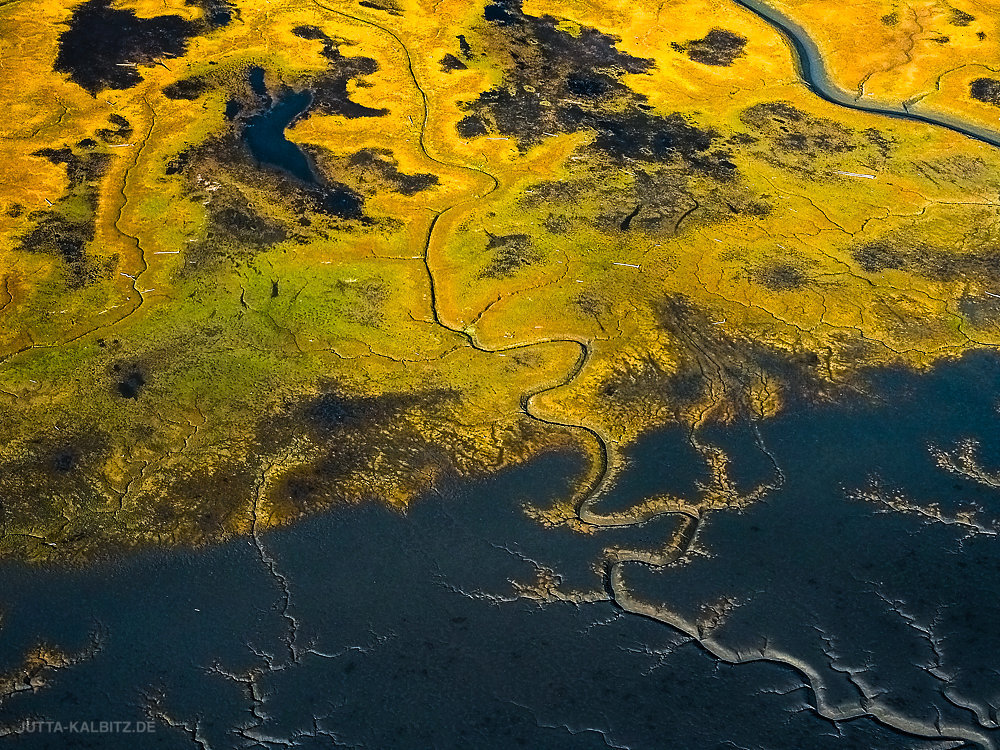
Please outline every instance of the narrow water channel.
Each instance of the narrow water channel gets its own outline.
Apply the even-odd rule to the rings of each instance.
[[[771,6],[757,0],[732,0],[735,4],[753,13],[781,34],[788,42],[793,52],[797,68],[804,83],[818,96],[828,102],[854,110],[867,112],[897,119],[941,127],[992,146],[1000,147],[1000,133],[946,115],[915,112],[901,104],[897,107],[867,101],[840,87],[831,77],[818,47],[803,28]]]

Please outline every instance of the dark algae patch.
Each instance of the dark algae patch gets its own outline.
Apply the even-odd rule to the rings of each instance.
[[[770,208],[765,199],[756,200],[741,179],[730,146],[735,143],[716,128],[699,122],[696,115],[679,112],[659,113],[625,83],[625,75],[649,73],[654,63],[617,50],[617,38],[583,26],[570,33],[555,17],[526,14],[517,0],[507,0],[488,6],[480,36],[487,49],[502,63],[503,81],[461,105],[464,113],[455,126],[460,137],[470,139],[494,133],[514,138],[522,152],[557,133],[587,133],[592,137],[576,149],[573,180],[536,184],[523,199],[524,206],[537,208],[546,201],[584,203],[572,217],[553,215],[547,224],[559,232],[569,231],[571,225],[586,221],[607,232],[632,231],[677,234],[695,209],[697,223],[729,218],[733,212],[762,217]],[[715,43],[730,38],[718,34],[705,37]],[[587,206],[591,197],[599,207],[595,212]]]
[[[177,100],[193,100],[198,98],[209,90],[210,85],[205,78],[198,76],[194,76],[177,81],[163,88],[163,93],[167,98]]]
[[[711,315],[685,296],[677,294],[668,297],[656,304],[654,311],[658,325],[678,342],[682,365],[679,372],[687,372],[687,379],[700,374],[703,388],[711,388],[726,400],[753,410],[751,391],[756,382],[770,381],[790,395],[808,398],[822,397],[825,390],[819,371],[820,361],[816,354],[807,350],[795,352],[778,349],[715,325]]]
[[[398,163],[390,149],[378,148],[365,148],[348,157],[348,166],[360,183],[371,183],[375,185],[385,185],[388,189],[406,196],[411,196],[435,186],[440,182],[436,175],[428,173],[405,174],[399,171]]]
[[[787,262],[779,262],[760,267],[754,272],[754,277],[757,282],[774,291],[790,291],[802,288],[807,284],[808,278],[801,268]]]
[[[56,71],[68,74],[71,79],[92,94],[105,89],[127,89],[139,83],[142,78],[137,66],[152,64],[164,59],[184,55],[190,38],[227,26],[239,13],[229,0],[187,0],[186,5],[201,8],[203,19],[190,21],[174,13],[146,18],[137,16],[133,10],[113,7],[112,0],[89,0],[75,8],[68,22],[69,28],[60,35],[58,53],[53,67]]]
[[[390,111],[385,108],[371,108],[351,100],[348,90],[348,85],[374,73],[378,70],[378,62],[372,58],[361,56],[346,56],[341,53],[340,48],[341,41],[333,39],[316,26],[297,26],[291,32],[301,38],[323,42],[321,54],[329,61],[328,71],[310,79],[309,86],[312,98],[309,104],[309,110],[317,113],[342,116],[351,119],[385,116]]]
[[[223,260],[237,263],[252,255],[289,239],[291,233],[282,224],[267,216],[260,213],[235,189],[231,189],[223,196],[212,201],[208,207],[208,226],[205,241],[191,244],[187,251],[188,264],[184,267],[196,271],[210,270]]]
[[[536,262],[541,259],[538,253],[533,247],[530,235],[524,234],[513,234],[500,236],[488,234],[487,250],[491,252],[492,256],[486,267],[480,272],[480,278],[504,278],[512,276],[522,267]]]
[[[1000,308],[996,298],[985,294],[975,294],[966,292],[958,300],[957,306],[960,314],[973,326],[980,329],[987,329],[1000,327]]]
[[[210,216],[212,232],[218,233],[216,239],[221,240],[224,235],[242,244],[263,249],[279,243],[287,239],[289,235],[286,229],[279,224],[253,210],[249,205],[243,207],[238,204],[214,206]]]
[[[503,83],[483,93],[475,100],[462,105],[469,113],[457,125],[460,136],[468,138],[493,132],[515,137],[523,150],[543,140],[547,133],[595,132],[590,151],[620,167],[630,160],[653,163],[682,160],[687,166],[719,180],[731,179],[736,169],[725,150],[715,149],[719,135],[714,129],[700,127],[680,113],[652,114],[644,96],[629,89],[622,80],[625,74],[642,74],[652,69],[653,61],[623,53],[616,48],[617,39],[592,28],[582,27],[576,36],[558,27],[558,20],[550,16],[535,17],[524,13],[518,0],[509,0],[486,7],[486,18],[490,23],[484,32],[491,46],[507,54]]]
[[[977,248],[971,251],[954,248],[939,248],[908,237],[891,237],[856,247],[851,252],[854,259],[864,272],[873,274],[886,270],[905,270],[932,280],[948,282],[962,280],[994,282],[1000,279],[1000,248],[994,247]]]
[[[449,72],[464,70],[468,70],[468,66],[452,53],[448,53],[441,59],[440,64],[442,71]]]
[[[120,115],[116,114],[112,114],[108,116],[109,127],[98,129],[95,134],[102,142],[110,144],[121,144],[127,142],[130,137],[134,134],[134,130],[129,121]]]
[[[970,95],[976,100],[996,106],[1000,106],[1000,80],[984,77],[976,79],[970,83]]]
[[[466,138],[488,128],[505,135],[516,136],[520,145],[525,148],[541,141],[545,132],[571,132],[591,126],[603,109],[638,99],[620,80],[625,73],[645,73],[652,65],[651,61],[622,53],[615,48],[616,39],[591,28],[583,28],[577,37],[558,28],[558,20],[550,16],[536,17],[523,13],[519,0],[506,0],[486,7],[484,15],[488,25],[484,30],[484,37],[504,62],[504,82],[464,105],[470,114],[459,126],[459,132]]]
[[[136,65],[154,63],[158,58],[179,56],[185,52],[188,39],[201,32],[202,24],[190,21],[176,15],[166,15],[139,19],[132,10],[113,8],[110,0],[89,0],[75,9],[69,23],[69,28],[60,36],[58,53],[55,62],[55,70],[68,74],[72,80],[93,94],[103,89],[125,89],[135,85],[142,79]]]
[[[398,5],[392,0],[360,0],[358,5],[365,8],[381,11],[393,16],[401,17],[403,14]]]
[[[315,25],[300,25],[292,28],[292,33],[297,37],[308,40],[318,40],[331,41],[324,31]]]
[[[21,237],[17,248],[23,252],[48,254],[60,258],[66,270],[66,282],[71,287],[80,287],[95,281],[103,271],[88,254],[87,249],[95,234],[95,219],[101,180],[111,159],[106,153],[85,151],[77,152],[67,147],[57,149],[45,149],[35,152],[34,156],[42,157],[55,164],[64,165],[69,183],[68,192],[49,208],[31,212],[28,217],[35,225]]]
[[[813,114],[787,101],[766,101],[744,108],[740,114],[740,122],[747,131],[733,135],[733,142],[742,145],[757,159],[811,178],[828,179],[837,167],[824,168],[825,158],[854,152],[859,160],[872,160],[877,163],[899,155],[894,137],[874,128],[856,130],[831,119]]]
[[[48,148],[34,152],[34,156],[43,157],[54,164],[65,165],[70,190],[86,188],[89,193],[96,192],[98,182],[106,170],[110,157],[103,153],[77,153],[67,146],[58,149]],[[119,118],[118,122],[120,127],[124,118]],[[128,123],[124,120],[125,128]]]
[[[74,221],[54,212],[35,212],[31,218],[36,220],[35,227],[21,238],[19,249],[28,252],[40,252],[53,255],[61,259],[67,268],[69,285],[76,287],[82,286],[96,279],[96,272],[86,252],[86,247],[94,239],[94,229],[92,221]]]
[[[64,542],[86,554],[97,552],[103,540],[93,534],[80,531],[75,522],[81,520],[78,516],[91,516],[83,520],[85,525],[94,521],[94,515],[93,498],[102,496],[107,491],[98,477],[99,468],[110,456],[112,444],[107,435],[98,430],[77,426],[56,430],[25,440],[11,437],[9,424],[0,423],[7,442],[6,456],[0,467],[0,524],[8,533],[23,528],[54,528],[59,530],[50,535],[50,541]]]
[[[469,115],[460,119],[456,125],[456,130],[461,138],[470,139],[487,135],[489,131],[485,120],[480,115]]]
[[[620,366],[603,383],[600,390],[614,412],[623,416],[641,414],[660,422],[689,420],[691,408],[700,413],[707,398],[720,409],[746,417],[753,417],[758,411],[753,390],[764,382],[771,392],[781,393],[784,399],[809,401],[826,399],[836,387],[825,382],[821,376],[823,362],[809,350],[781,349],[726,330],[716,325],[710,314],[683,295],[675,294],[654,304],[653,313],[659,328],[669,335],[675,366],[669,370],[649,356]]]
[[[685,52],[692,61],[710,66],[731,66],[737,58],[744,56],[747,39],[737,33],[718,28],[713,28],[701,39],[689,41],[682,45],[673,45],[678,51]]]
[[[629,230],[632,221],[638,214],[642,208],[642,204],[640,202],[622,221],[619,226],[620,230],[624,232]]]
[[[388,479],[425,472],[436,466],[454,466],[453,440],[430,434],[421,426],[427,414],[438,414],[460,396],[454,391],[434,391],[384,394],[375,396],[354,394],[333,383],[326,383],[319,394],[289,403],[283,411],[258,425],[258,442],[268,454],[305,437],[309,448],[299,448],[305,459],[296,467],[282,474],[270,496],[270,501],[284,513],[296,515],[340,501],[375,499],[378,486]]]
[[[950,23],[955,26],[962,27],[969,26],[972,22],[976,20],[975,16],[968,13],[957,8],[950,8]]]
[[[766,102],[746,108],[740,115],[740,121],[757,134],[766,137],[780,149],[789,152],[806,152],[842,153],[857,149],[852,130],[832,120],[813,116],[786,102]]]

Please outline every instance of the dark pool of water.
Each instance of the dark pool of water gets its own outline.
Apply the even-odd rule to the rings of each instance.
[[[274,169],[297,180],[305,192],[313,197],[319,209],[342,218],[362,218],[363,198],[345,186],[331,183],[318,174],[310,159],[298,145],[288,140],[285,134],[286,129],[307,111],[313,100],[313,93],[307,89],[301,90],[284,89],[275,99],[269,94],[265,81],[265,71],[256,65],[249,70],[249,83],[262,108],[243,123],[242,140],[254,160],[263,167]]]
[[[317,184],[317,179],[306,156],[297,145],[287,140],[284,134],[285,130],[310,104],[313,95],[308,91],[291,91],[281,97],[264,112],[247,119],[244,131],[244,140],[254,158],[262,164],[279,168],[306,183]]]

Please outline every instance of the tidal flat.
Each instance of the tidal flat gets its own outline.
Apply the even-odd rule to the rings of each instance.
[[[139,726],[144,747],[996,748],[995,621],[1000,397],[1000,241],[996,7],[879,1],[844,9],[820,0],[635,3],[540,0],[451,1],[7,0],[0,16],[0,236],[0,734],[23,747],[134,747]]]

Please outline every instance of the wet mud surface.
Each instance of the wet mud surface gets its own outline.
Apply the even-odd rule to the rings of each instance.
[[[81,658],[73,665],[44,670],[45,688],[6,695],[0,706],[3,724],[21,728],[19,747],[52,747],[54,735],[26,721],[154,721],[143,747],[325,747],[569,747],[926,748],[992,747],[996,741],[997,553],[1000,358],[974,353],[921,374],[906,370],[872,371],[856,396],[831,404],[798,401],[769,422],[708,423],[694,439],[733,451],[732,474],[738,485],[773,480],[773,491],[744,509],[706,511],[686,552],[667,564],[632,563],[640,554],[661,555],[685,519],[671,512],[616,529],[538,524],[525,509],[558,503],[585,469],[582,456],[558,451],[477,482],[445,480],[403,514],[374,503],[335,510],[290,527],[199,552],[146,552],[124,562],[78,570],[3,565],[3,672],[17,673],[24,654],[41,642]],[[627,509],[655,493],[689,494],[707,480],[685,431],[668,428],[640,437],[614,490],[592,506],[596,512]],[[317,432],[344,431],[369,418],[371,407],[332,396],[300,407]],[[134,736],[104,734],[100,747],[133,747]],[[93,747],[94,737],[64,734],[59,747]],[[71,471],[74,456],[52,458]]]

